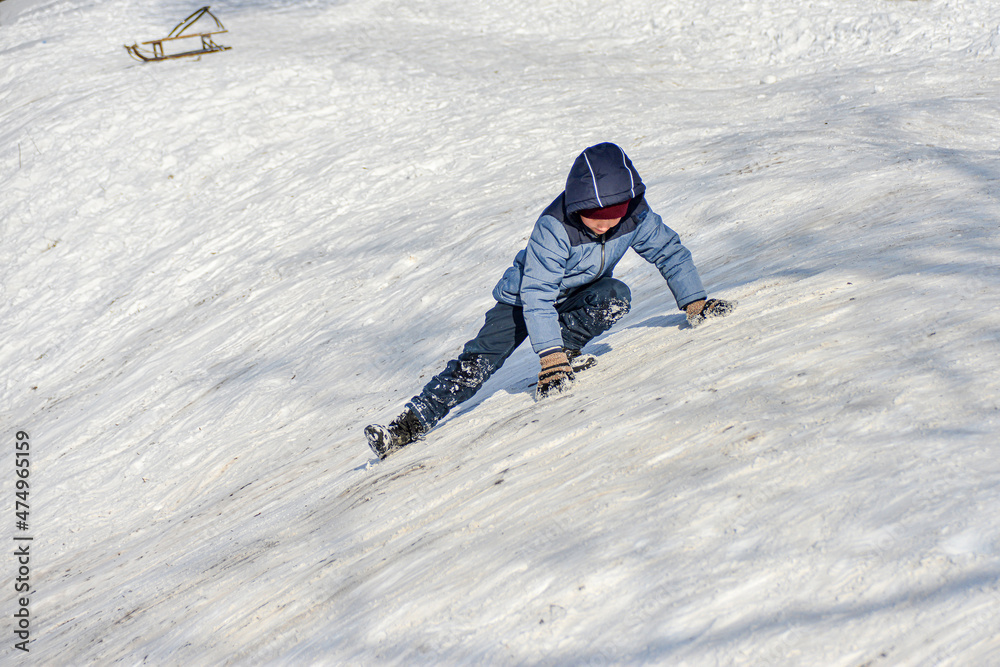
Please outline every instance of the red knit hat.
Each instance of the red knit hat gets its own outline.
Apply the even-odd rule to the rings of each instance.
[[[623,218],[627,211],[631,200],[626,200],[625,202],[601,208],[588,209],[579,211],[581,216],[591,219],[606,220],[610,219]]]

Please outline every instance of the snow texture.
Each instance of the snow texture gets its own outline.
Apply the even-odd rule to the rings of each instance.
[[[1000,6],[992,0],[743,0],[598,3],[591,0],[220,0],[212,5],[233,50],[189,60],[136,64],[121,45],[162,37],[197,6],[170,0],[5,0],[0,3],[0,429],[10,448],[0,490],[14,535],[14,433],[27,430],[31,438],[32,633],[30,658],[13,649],[12,619],[2,660],[58,664],[571,664],[968,666],[1000,663],[1000,125]],[[601,359],[569,392],[536,404],[530,392],[539,364],[527,346],[424,440],[376,464],[364,442],[364,425],[385,422],[477,332],[494,286],[582,148],[605,140],[621,144],[643,176],[651,205],[692,251],[710,296],[740,301],[733,315],[690,329],[653,267],[631,255],[617,269],[634,294],[631,313],[585,349]],[[13,614],[15,562],[9,555],[0,575],[6,613]]]

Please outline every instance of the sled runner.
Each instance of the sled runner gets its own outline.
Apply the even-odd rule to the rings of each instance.
[[[209,10],[209,6],[205,6],[193,13],[177,25],[165,38],[143,42],[142,46],[151,45],[151,51],[142,49],[138,43],[123,46],[134,59],[146,62],[195,56],[232,49],[230,47],[216,44],[212,36],[228,32],[220,21]],[[166,53],[163,46],[164,42],[200,38],[200,49],[186,51],[178,53]],[[218,29],[200,32],[185,32],[206,15],[211,18]]]

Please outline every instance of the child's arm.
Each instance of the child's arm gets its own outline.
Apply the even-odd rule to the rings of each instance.
[[[562,334],[555,305],[569,256],[569,240],[558,226],[544,224],[540,221],[534,228],[526,249],[520,295],[524,310],[524,316],[532,348],[536,354],[562,346]]]
[[[693,327],[697,327],[709,318],[727,316],[735,307],[737,302],[718,299],[708,299],[689,250],[682,245],[676,232],[665,225],[659,215],[649,210],[641,223],[632,246],[639,254],[656,266],[667,281],[679,308],[686,311],[688,324]]]
[[[661,217],[652,210],[648,210],[640,222],[632,246],[640,256],[656,266],[667,282],[679,309],[684,310],[691,304],[705,300],[707,296],[689,250],[681,244],[678,234],[663,223]]]

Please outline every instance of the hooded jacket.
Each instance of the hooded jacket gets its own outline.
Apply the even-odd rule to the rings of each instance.
[[[679,236],[662,222],[661,217],[650,209],[644,198],[645,186],[623,149],[612,143],[603,143],[587,148],[577,157],[569,173],[565,189],[543,212],[536,222],[526,248],[520,251],[493,290],[494,299],[502,303],[522,307],[532,348],[537,353],[563,345],[556,306],[573,291],[597,280],[612,276],[613,270],[630,247],[656,267],[665,278],[679,309],[707,296],[688,250],[680,242]],[[621,222],[602,236],[595,235],[580,220],[579,211],[626,203],[630,204]]]

